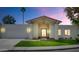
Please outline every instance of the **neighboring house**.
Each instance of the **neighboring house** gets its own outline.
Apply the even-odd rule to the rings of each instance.
[[[2,33],[2,38],[32,38],[30,39],[35,38],[56,38],[54,39],[63,38],[74,38],[72,39],[76,38],[79,33],[79,27],[75,25],[58,25],[62,22],[60,21],[46,16],[42,16],[40,17],[26,21],[27,24],[21,24],[23,25],[19,24],[10,24],[2,25],[1,31]]]

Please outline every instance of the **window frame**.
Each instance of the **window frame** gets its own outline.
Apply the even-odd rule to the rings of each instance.
[[[58,34],[60,37],[61,33],[61,29],[58,29]]]
[[[64,34],[70,36],[71,34],[71,30],[69,29],[65,29],[64,32]]]

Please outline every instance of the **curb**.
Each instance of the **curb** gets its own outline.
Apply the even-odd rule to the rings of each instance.
[[[70,45],[66,46],[54,46],[42,47],[15,47],[12,49],[10,50],[59,50],[66,49],[79,48],[79,45]]]

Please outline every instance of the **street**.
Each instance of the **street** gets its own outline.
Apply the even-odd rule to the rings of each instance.
[[[79,48],[74,48],[70,49],[66,49],[54,50],[8,50],[2,52],[79,52]]]
[[[62,50],[56,50],[56,52],[79,52],[79,48],[74,48],[76,49],[72,49]]]

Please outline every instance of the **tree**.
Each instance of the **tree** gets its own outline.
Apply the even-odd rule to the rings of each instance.
[[[6,24],[15,24],[16,21],[13,16],[7,15],[8,16],[4,16],[4,18],[2,20],[3,23]]]
[[[20,9],[22,13],[23,21],[23,25],[24,23],[24,12],[27,10],[23,7],[20,8],[22,9]]]
[[[79,7],[67,7],[66,6],[65,11],[67,14],[66,16],[71,20],[73,24],[75,24],[79,25]]]

